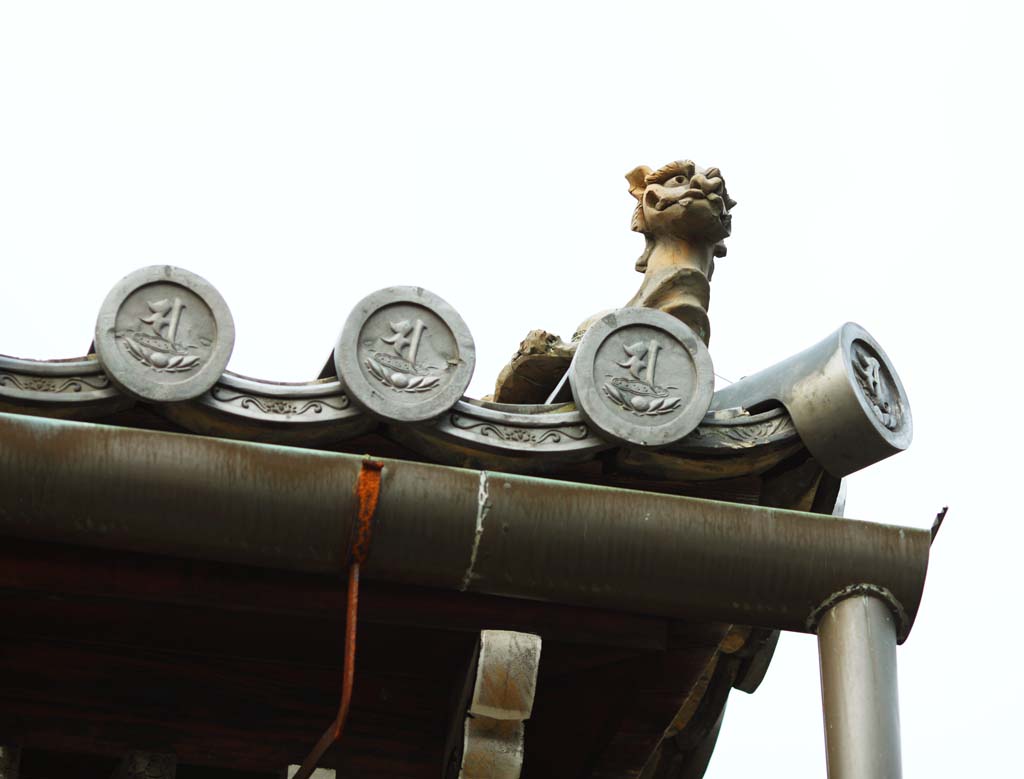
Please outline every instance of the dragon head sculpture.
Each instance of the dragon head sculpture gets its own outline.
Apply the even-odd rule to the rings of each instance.
[[[731,209],[737,204],[728,194],[724,180],[718,168],[700,168],[688,160],[673,161],[653,172],[648,166],[638,166],[626,175],[630,192],[638,202],[632,218],[632,229],[645,235],[647,243],[644,253],[637,262],[636,269],[641,272],[646,271],[648,259],[659,242],[666,240],[683,240],[696,244],[713,244],[715,257],[725,256],[726,248],[723,242],[731,233]],[[707,275],[711,276],[712,264]]]

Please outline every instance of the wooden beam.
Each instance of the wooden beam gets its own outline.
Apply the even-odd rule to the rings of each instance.
[[[125,755],[114,774],[113,779],[175,779],[177,763],[174,755],[134,751]]]
[[[311,775],[310,779],[336,779],[337,775],[335,769],[316,768]],[[289,765],[286,770],[282,773],[282,779],[292,779],[298,771],[300,767],[299,765]]]
[[[464,744],[459,779],[520,779],[524,757],[525,721],[530,717],[533,708],[542,644],[540,636],[509,631],[486,630],[481,632],[479,658],[474,686],[465,723]]]
[[[19,775],[20,754],[20,748],[12,745],[0,745],[0,779],[18,779]]]
[[[443,764],[443,779],[457,779],[461,769],[464,745],[466,716],[475,686],[480,650],[480,640],[476,641],[469,657],[461,684],[456,689],[445,745]]]

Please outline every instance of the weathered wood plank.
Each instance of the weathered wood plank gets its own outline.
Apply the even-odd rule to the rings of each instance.
[[[339,669],[236,658],[193,656],[134,648],[114,648],[7,637],[0,653],[0,731],[14,730],[24,734],[24,743],[30,747],[118,755],[135,748],[176,754],[182,763],[229,766],[249,770],[265,770],[297,762],[337,708]],[[352,766],[358,776],[436,776],[441,758],[443,707],[452,675],[435,662],[431,675],[384,674],[365,668],[355,689],[351,722],[341,750],[333,759]]]
[[[333,579],[5,540],[0,547],[0,607],[5,615],[0,650],[0,732],[23,735],[26,747],[119,757],[132,750],[175,753],[183,772],[198,766],[230,766],[242,771],[275,772],[301,758],[336,710],[341,671],[343,585]],[[598,766],[605,745],[631,765],[673,716],[663,714],[688,690],[686,680],[698,671],[697,655],[715,645],[722,626],[684,626],[658,619],[481,596],[371,584],[362,604],[353,717],[340,746],[323,763],[365,778],[437,776],[441,773],[453,696],[465,677],[465,666],[481,626],[524,628],[544,636],[544,657],[526,743],[526,771],[539,776],[586,776]]]

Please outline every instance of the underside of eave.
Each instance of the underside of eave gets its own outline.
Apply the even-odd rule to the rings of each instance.
[[[764,632],[721,625],[703,626],[661,622],[627,638],[626,644],[646,641],[647,647],[620,648],[609,654],[607,644],[621,643],[621,636],[586,628],[585,612],[572,609],[560,617],[510,618],[523,604],[465,595],[442,607],[459,624],[424,629],[415,591],[389,592],[379,615],[371,595],[363,613],[368,624],[387,623],[390,634],[377,640],[369,627],[367,651],[379,657],[389,643],[433,647],[419,661],[459,652],[442,647],[481,628],[511,628],[541,632],[547,645],[536,714],[527,741],[527,766],[546,775],[572,775],[583,766],[590,776],[637,776],[678,779],[701,775],[717,734],[730,687],[746,672],[749,692],[758,684],[747,672],[757,651],[761,675],[774,647]],[[9,605],[10,671],[19,678],[48,678],[46,685],[81,691],[82,680],[53,671],[89,663],[96,667],[117,666],[123,698],[131,688],[147,687],[147,668],[162,667],[156,689],[188,689],[177,676],[202,656],[201,665],[255,653],[254,663],[281,662],[281,657],[237,649],[239,637],[249,636],[246,646],[290,645],[289,652],[304,659],[289,672],[308,679],[307,662],[329,669],[339,658],[337,615],[329,616],[317,631],[302,617],[303,627],[270,621],[257,636],[236,615],[254,606],[231,604],[234,621],[212,612],[204,619],[194,609],[210,597],[196,564],[119,556],[98,559],[116,573],[106,590],[79,589],[98,572],[68,582],[68,571],[83,564],[97,568],[92,550],[22,544],[32,564],[5,568],[23,575],[2,590]],[[805,510],[831,510],[838,485],[799,447],[790,447],[787,455],[765,469],[765,454],[747,449],[719,468],[704,462],[705,473],[719,476],[688,481],[673,478],[673,455],[609,455],[591,463],[566,465],[551,475],[567,480]],[[92,752],[110,757],[132,746],[115,734],[132,731],[134,714],[123,710],[109,738],[101,743],[67,735],[76,720],[101,711],[72,692],[64,699],[65,711],[79,710],[78,718],[57,717],[30,689],[8,690],[19,701],[5,727],[23,732],[22,741],[38,748]],[[258,738],[245,750],[249,758],[213,744],[189,747],[189,729],[179,729],[174,748],[196,763],[256,769],[282,757],[254,744],[289,743],[286,737],[245,723],[234,738],[246,741],[242,731]],[[158,584],[122,581],[125,569],[148,570],[156,563],[187,568],[192,586],[183,605],[180,587],[166,600]],[[422,462],[423,455],[394,441],[379,429],[328,448]],[[180,432],[182,428],[146,404],[135,404],[96,421],[119,426]],[[362,776],[418,775],[411,763],[382,768],[353,747]],[[312,702],[317,688],[325,711],[334,697],[337,667],[301,695]],[[577,720],[579,750],[571,757],[562,746],[568,719]],[[25,583],[46,570],[66,582],[38,601],[49,585]],[[559,639],[582,669],[571,672],[559,658]],[[289,595],[303,599],[289,584],[275,596],[283,612]],[[240,678],[218,689],[229,698],[247,683]],[[423,674],[445,678],[444,665],[428,665]],[[218,647],[213,624],[227,633]],[[296,735],[287,759],[293,759],[300,738]],[[251,580],[255,572],[246,568],[237,578]],[[745,458],[753,473],[737,473]],[[128,589],[135,594],[127,605],[120,602]],[[153,630],[154,619],[164,626],[163,634]],[[131,657],[149,657],[140,667]],[[603,617],[611,625],[623,617]],[[370,674],[361,685],[375,685]],[[154,660],[153,651],[170,653]],[[476,463],[471,455],[462,464]]]

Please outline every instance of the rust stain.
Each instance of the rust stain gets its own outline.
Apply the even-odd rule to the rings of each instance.
[[[293,779],[308,779],[316,768],[324,753],[341,739],[349,713],[354,683],[357,620],[360,577],[360,566],[367,558],[372,537],[372,521],[378,504],[383,463],[365,458],[356,482],[357,520],[353,527],[353,535],[350,545],[350,561],[346,605],[346,616],[342,689],[341,698],[337,715],[300,766]]]
[[[368,459],[363,461],[356,485],[357,511],[357,520],[353,529],[354,537],[351,543],[351,557],[354,563],[360,565],[364,564],[367,557],[372,536],[372,520],[378,505],[383,462]]]

